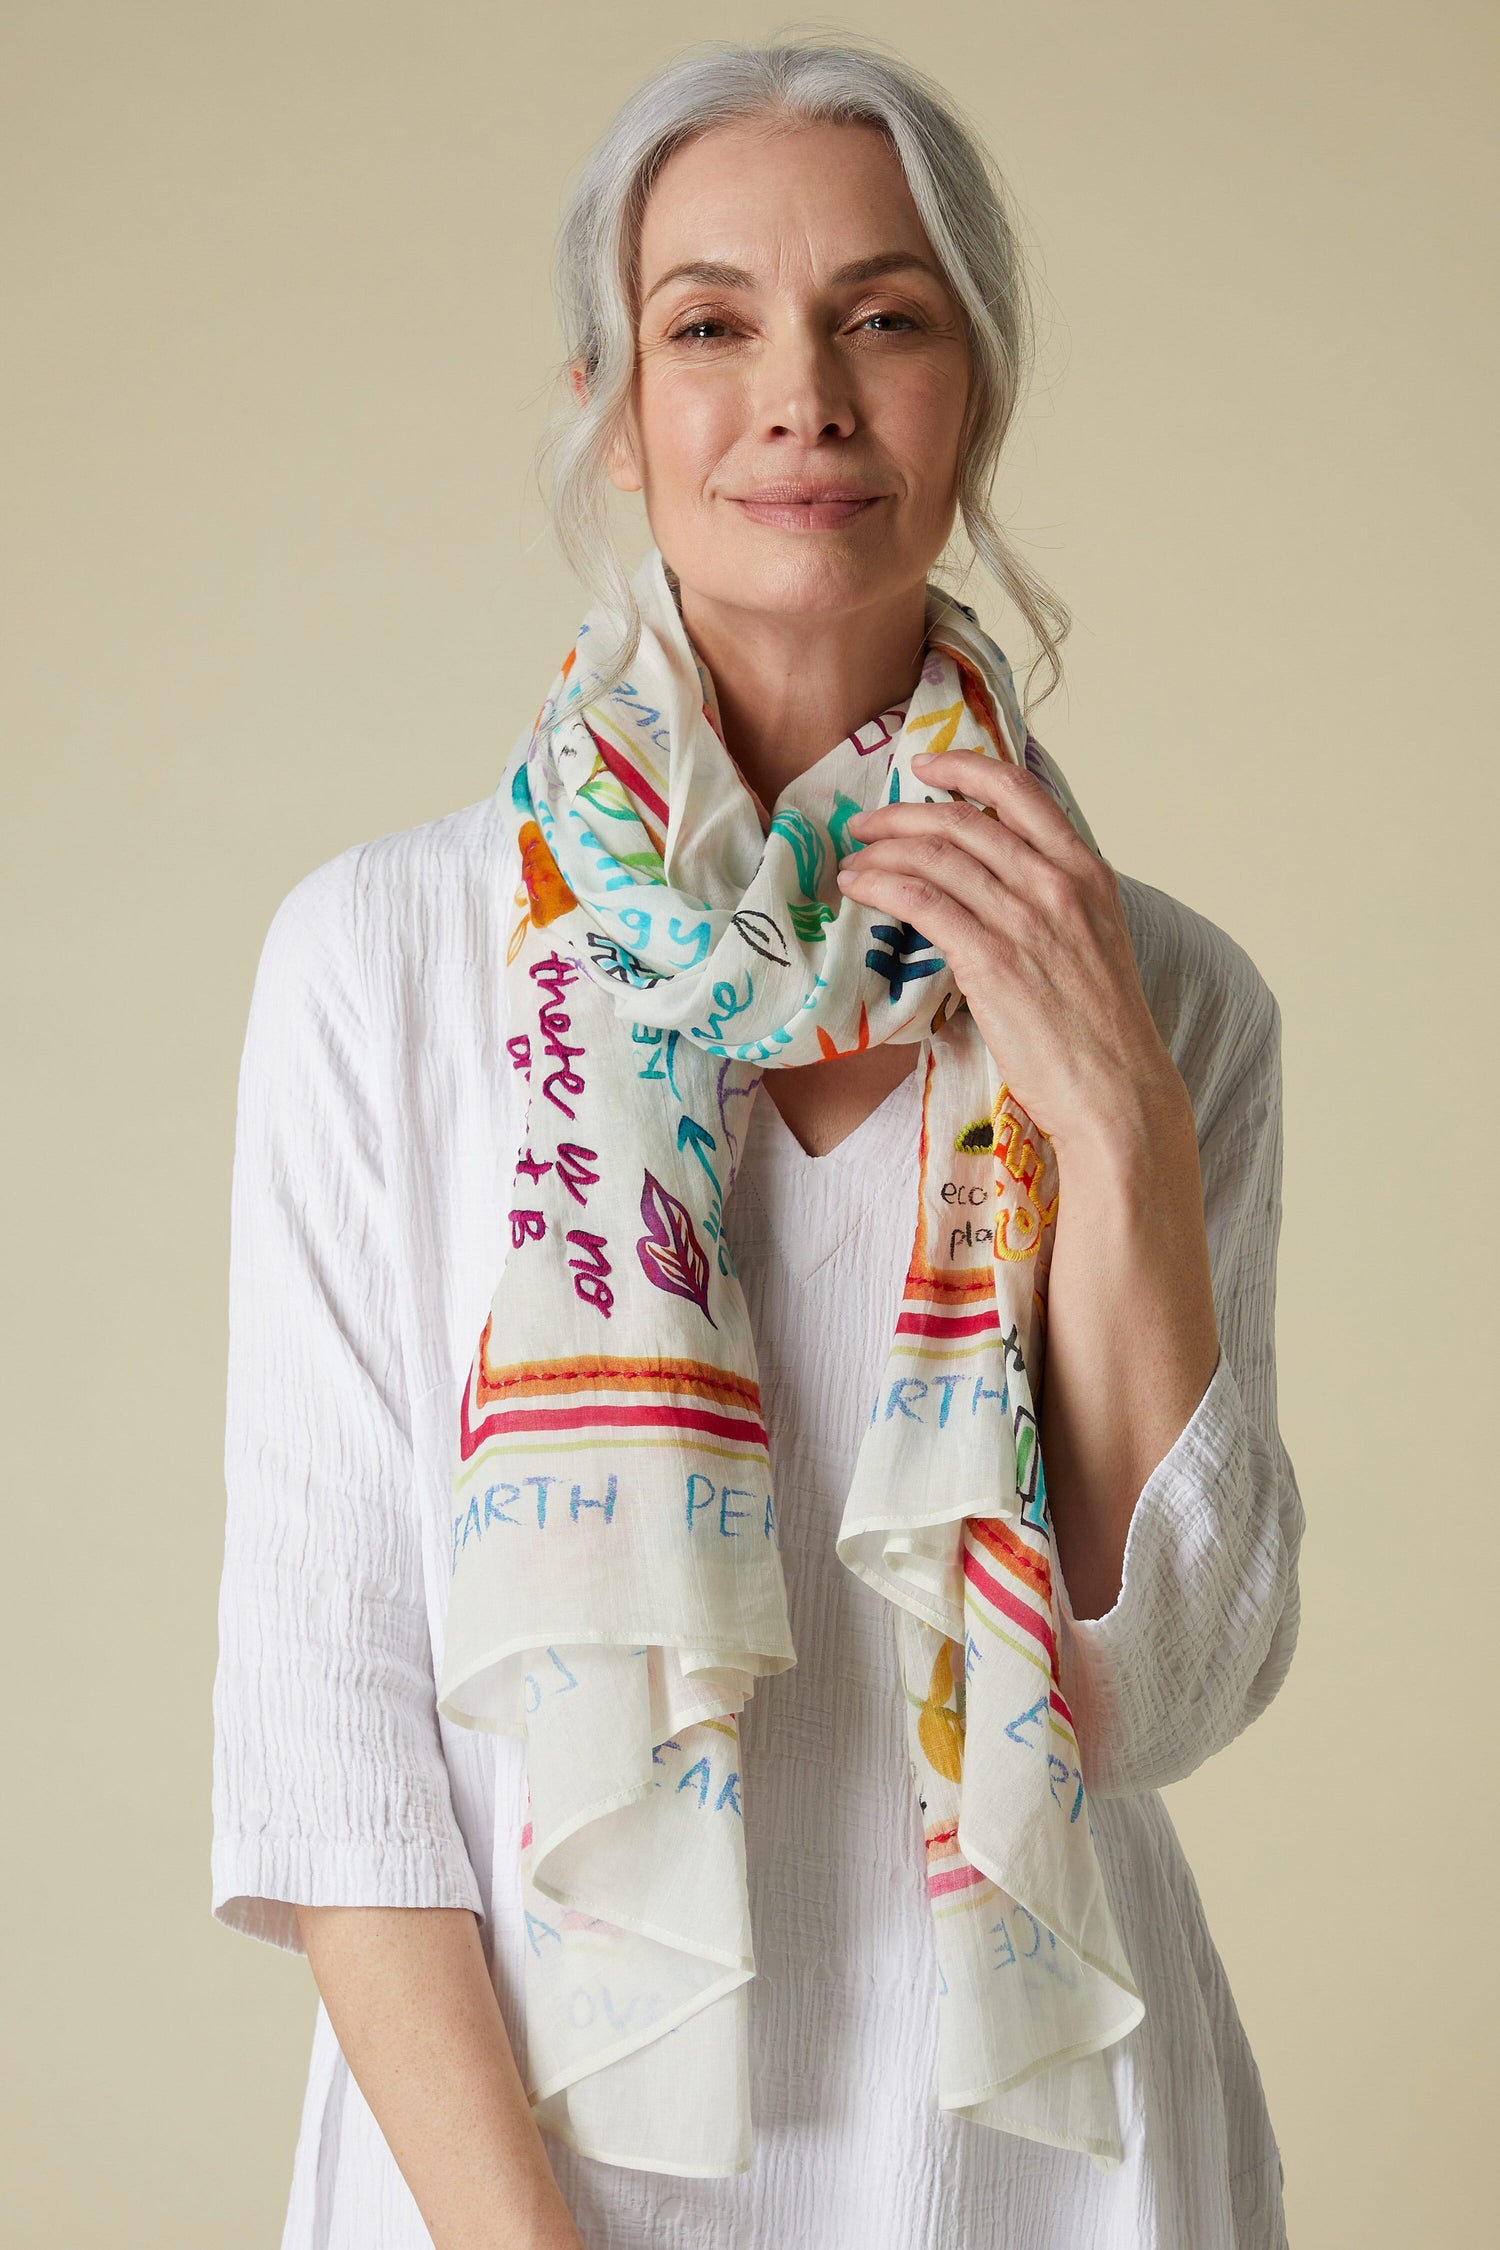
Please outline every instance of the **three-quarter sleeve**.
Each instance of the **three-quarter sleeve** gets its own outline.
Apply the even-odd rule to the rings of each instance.
[[[1200,1144],[1205,1216],[1221,1354],[1214,1373],[1190,1420],[1139,1494],[1128,1531],[1120,1590],[1112,1609],[1096,1619],[1075,1619],[1059,1574],[1063,1624],[1060,1666],[1091,1791],[1102,1797],[1158,1788],[1186,1776],[1245,1729],[1271,1703],[1291,1664],[1298,1630],[1298,1556],[1305,1518],[1295,1476],[1279,1432],[1275,1351],[1276,1256],[1282,1211],[1281,1013],[1267,992],[1265,1031]]]
[[[413,1453],[382,1142],[376,1049],[365,1003],[357,920],[362,846],[307,875],[283,900],[269,927],[256,973],[239,1076],[230,1219],[225,1545],[218,1607],[219,1649],[213,1693],[212,1914],[228,1926],[293,1951],[303,1951],[292,1903],[481,1907],[479,1887],[454,1813],[437,1721],[434,1667],[413,1494]]]

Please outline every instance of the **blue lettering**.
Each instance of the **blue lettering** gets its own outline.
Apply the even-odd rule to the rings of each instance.
[[[602,1500],[585,1496],[580,1485],[575,1483],[572,1487],[570,1509],[572,1520],[576,1523],[581,1508],[595,1508],[603,1511],[606,1522],[612,1521],[617,1494],[617,1475],[611,1471],[608,1475],[606,1497]]]
[[[610,870],[601,886],[603,890],[610,891],[634,886],[636,878],[622,866],[587,825],[584,816],[575,805],[568,807],[568,816],[578,829],[577,843],[597,859],[596,877]]]
[[[700,1472],[690,1472],[687,1481],[687,1521],[690,1532],[694,1524],[696,1511],[712,1505],[714,1488],[712,1479]],[[694,1487],[700,1483],[708,1488],[706,1495],[702,1500],[695,1499]]]
[[[683,967],[696,967],[706,956],[712,934],[712,925],[707,919],[686,928],[678,917],[669,917],[668,927],[671,939],[677,946],[693,948]]]
[[[562,1675],[563,1684],[562,1688],[555,1688],[553,1692],[563,1692],[577,1687],[578,1681],[560,1657],[556,1648],[548,1646],[546,1653],[551,1660],[554,1670]],[[524,1676],[525,1698],[525,1707],[528,1713],[535,1712],[542,1698],[542,1687],[535,1675],[528,1673]]]
[[[1035,1747],[1031,1742],[1016,1731],[1020,1727],[1033,1723],[1041,1724],[1050,1706],[1050,1690],[1041,1696],[1036,1703],[1007,1724],[1004,1730],[1010,1738],[1024,1747]]]
[[[748,1515],[749,1511],[736,1511],[726,1505],[731,1497],[753,1497],[748,1491],[742,1491],[735,1488],[722,1488],[720,1493],[719,1526],[721,1534],[728,1536],[739,1536],[728,1530],[726,1517],[733,1517],[738,1520]]]
[[[896,1380],[891,1386],[886,1406],[885,1420],[889,1421],[898,1408],[909,1418],[920,1423],[923,1418],[911,1410],[903,1394],[910,1390],[915,1392],[919,1398],[925,1397],[928,1387],[926,1380],[913,1377],[903,1377]]]
[[[553,1475],[547,1474],[537,1474],[523,1478],[521,1482],[537,1486],[537,1520],[539,1529],[545,1529],[548,1488],[552,1482],[562,1480]]]
[[[691,1784],[697,1776],[700,1808],[704,1805],[711,1777],[709,1760],[705,1757],[700,1759],[682,1775],[677,1785],[678,1792]]]
[[[938,1428],[945,1428],[947,1424],[954,1387],[965,1378],[960,1375],[950,1374],[936,1378],[943,1391],[943,1397],[938,1420]]]
[[[575,1688],[578,1684],[577,1679],[563,1661],[555,1647],[548,1646],[547,1652],[556,1670],[562,1674],[566,1688]],[[637,1651],[638,1655],[645,1651]]]
[[[458,1555],[462,1546],[466,1546],[471,1525],[476,1534],[483,1535],[478,1515],[477,1501],[471,1500],[467,1513],[454,1518],[453,1567],[456,1571]]]
[[[562,1940],[559,1931],[528,1910],[523,1910],[525,1914],[526,1933],[534,1954],[540,1954],[539,1937],[544,1936],[561,1944]]]
[[[486,1528],[491,1521],[514,1524],[515,1519],[503,1512],[520,1498],[520,1485],[512,1483],[498,1483],[487,1488],[484,1498],[484,1523]],[[503,1492],[507,1497],[497,1502],[496,1495]]]
[[[716,1488],[714,1480],[704,1472],[690,1472],[686,1480],[685,1519],[691,1533],[699,1514],[717,1505],[718,1530],[723,1537],[739,1537],[733,1523],[753,1517],[754,1508],[736,1509],[730,1503],[736,1499],[755,1500],[758,1495],[752,1490],[731,1487]],[[763,1514],[763,1536],[770,1539],[775,1536],[775,1519],[771,1495],[766,1495]]]

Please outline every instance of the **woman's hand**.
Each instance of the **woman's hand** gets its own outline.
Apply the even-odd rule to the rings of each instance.
[[[1119,1598],[1129,1526],[1139,1492],[1200,1404],[1220,1356],[1194,1114],[1186,1086],[1166,1050],[1145,1000],[1114,871],[1083,841],[1045,787],[1030,772],[968,750],[914,757],[924,783],[962,790],[976,802],[888,803],[848,822],[866,844],[838,873],[847,895],[911,923],[946,957],[982,1036],[1018,1103],[1054,1144],[1061,1188],[1046,1294],[1046,1349],[1039,1412],[1050,1507],[1068,1595],[1077,1618],[1101,1617]]]
[[[927,786],[961,790],[969,800],[886,804],[848,821],[863,847],[840,865],[839,880],[846,894],[914,925],[947,960],[981,1035],[1018,1103],[1052,1140],[1062,1169],[1069,1146],[1135,1136],[1189,1103],[1186,1089],[1159,1036],[1144,995],[1113,869],[1082,839],[1044,785],[1031,772],[971,750],[916,755],[912,766]]]

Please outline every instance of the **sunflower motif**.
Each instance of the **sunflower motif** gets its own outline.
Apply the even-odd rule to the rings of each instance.
[[[954,1693],[953,1643],[945,1636],[933,1666],[927,1698],[918,1715],[918,1736],[923,1750],[933,1770],[944,1778],[954,1782],[961,1780],[963,1757],[964,1725],[957,1711],[949,1707],[949,1698]]]

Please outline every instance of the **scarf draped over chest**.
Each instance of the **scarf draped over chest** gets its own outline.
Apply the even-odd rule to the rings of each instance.
[[[599,693],[590,661],[617,621],[592,613],[499,783],[524,876],[507,961],[508,1061],[525,1083],[525,1121],[505,1215],[505,1256],[459,1404],[448,1617],[438,1707],[455,1725],[525,1737],[527,1806],[518,1873],[525,1928],[525,2080],[538,2123],[587,2156],[695,2177],[743,2172],[754,2156],[747,2031],[754,1958],[744,1849],[756,1778],[742,1769],[739,1716],[759,1681],[795,1665],[756,1352],[724,1224],[760,1076],[896,1040],[919,1046],[920,1178],[905,1285],[836,1537],[839,1560],[891,1608],[918,1822],[934,1937],[939,2106],[978,2124],[1080,2151],[1107,2170],[1124,2155],[1107,2051],[1144,2016],[1103,1888],[1075,1730],[1061,1684],[1054,1545],[1037,1424],[1049,1262],[1060,1196],[1055,1156],[979,1035],[945,960],[917,928],[843,895],[834,876],[854,813],[887,802],[948,798],[913,775],[912,753],[958,746],[1027,766],[1095,845],[1062,773],[1025,727],[1007,660],[969,612],[929,589],[925,662],[907,707],[858,728],[780,791],[768,833],[719,731],[713,688],[688,641],[661,556],[649,553],[634,581],[644,631],[627,680]],[[868,1285],[851,1242],[848,1287]]]

